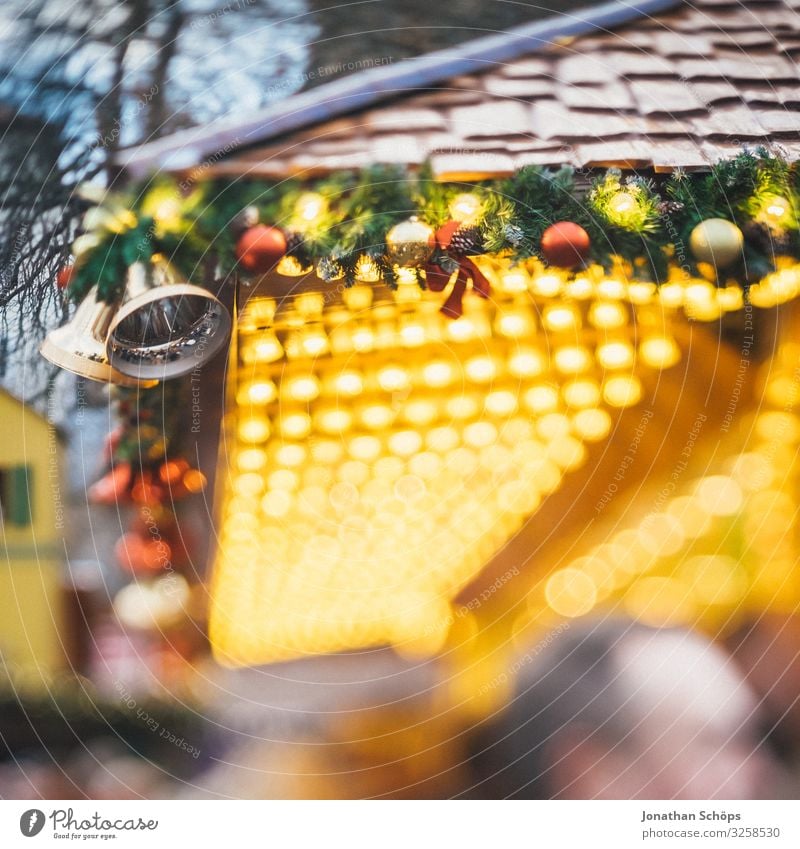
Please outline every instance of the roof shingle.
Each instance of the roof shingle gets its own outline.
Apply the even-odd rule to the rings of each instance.
[[[766,144],[778,136],[789,150],[800,150],[800,79],[792,55],[800,53],[800,0],[757,0],[746,5],[723,0],[700,0],[611,31],[577,37],[505,63],[488,62],[482,72],[456,77],[421,91],[400,94],[381,105],[239,152],[204,168],[204,174],[247,172],[299,174],[386,162],[416,164],[429,158],[439,178],[468,179],[502,175],[527,162],[549,165],[652,167],[660,171],[678,167],[697,168],[728,154],[742,141]]]

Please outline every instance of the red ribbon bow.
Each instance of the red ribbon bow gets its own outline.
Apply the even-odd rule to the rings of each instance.
[[[463,298],[467,288],[468,281],[472,281],[472,291],[481,297],[488,298],[490,294],[490,282],[469,257],[449,250],[453,235],[460,226],[459,222],[448,222],[436,231],[436,242],[441,249],[447,252],[449,257],[458,264],[457,275],[452,289],[440,311],[450,318],[457,319],[463,315]],[[452,275],[452,270],[448,271],[437,263],[426,264],[425,269],[427,286],[431,291],[440,292],[446,288]]]

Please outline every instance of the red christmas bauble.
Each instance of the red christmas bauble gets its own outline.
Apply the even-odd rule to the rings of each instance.
[[[547,262],[554,266],[565,268],[571,268],[584,262],[588,257],[590,249],[590,238],[588,233],[580,226],[572,222],[562,221],[554,224],[547,228],[542,235],[541,244],[542,253]]]
[[[284,255],[287,249],[286,237],[281,229],[277,227],[264,225],[256,225],[245,230],[236,243],[236,256],[240,265],[245,271],[255,274],[264,274],[270,271]]]

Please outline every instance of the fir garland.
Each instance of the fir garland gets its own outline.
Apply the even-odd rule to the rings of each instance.
[[[572,169],[523,168],[509,178],[466,184],[436,182],[427,166],[415,171],[386,166],[338,174],[315,182],[283,181],[213,181],[193,186],[162,180],[140,185],[130,194],[124,207],[116,207],[95,226],[85,245],[79,244],[69,294],[79,300],[96,284],[101,298],[111,302],[123,291],[126,267],[161,252],[189,278],[210,258],[224,277],[237,269],[235,250],[237,225],[243,210],[255,208],[258,218],[282,229],[287,235],[287,251],[305,268],[316,267],[324,280],[342,276],[348,286],[357,280],[359,261],[369,257],[383,281],[393,285],[396,275],[387,245],[387,234],[394,225],[414,215],[435,230],[452,220],[451,203],[465,191],[479,198],[479,213],[469,226],[478,246],[471,253],[505,254],[515,262],[535,257],[545,262],[540,245],[543,232],[555,222],[570,221],[584,228],[592,241],[588,260],[609,270],[623,259],[636,278],[664,282],[672,262],[678,262],[692,274],[710,276],[688,253],[689,237],[695,225],[709,218],[726,218],[741,228],[746,236],[742,262],[726,271],[726,278],[737,278],[742,285],[773,270],[776,252],[800,259],[800,238],[797,213],[800,196],[800,167],[760,147],[714,165],[706,174],[675,172],[663,178],[623,174],[614,168],[596,175],[587,188],[580,186]],[[297,209],[309,192],[319,199],[318,210],[311,220],[303,220]],[[780,216],[764,216],[776,198],[782,203]],[[624,212],[618,208],[620,195],[626,200]]]

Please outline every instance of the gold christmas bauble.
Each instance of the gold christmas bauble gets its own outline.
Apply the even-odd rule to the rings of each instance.
[[[700,262],[709,263],[718,269],[727,267],[737,260],[742,254],[744,242],[743,234],[739,227],[732,222],[722,218],[712,218],[702,222],[693,229],[690,236],[690,247],[693,255]]]
[[[404,267],[413,267],[425,264],[432,254],[434,246],[434,233],[431,227],[414,217],[394,225],[386,235],[387,255],[391,263]]]

